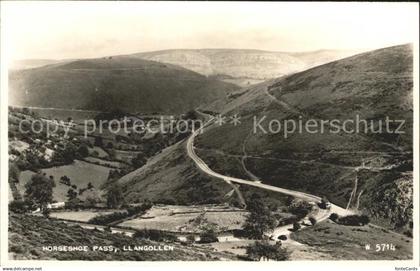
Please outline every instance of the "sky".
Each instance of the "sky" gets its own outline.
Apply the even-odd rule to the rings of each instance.
[[[232,48],[269,50],[274,51],[308,51],[322,49],[373,49],[410,42],[418,41],[418,3],[325,3],[219,2],[96,2],[23,2],[1,2],[1,29],[6,38],[9,59],[46,59],[91,58],[105,56],[166,49]]]

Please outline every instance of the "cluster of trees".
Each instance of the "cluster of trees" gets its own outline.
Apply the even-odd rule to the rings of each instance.
[[[143,229],[145,230],[140,230],[135,232],[135,233],[132,238],[145,239],[146,239],[159,242],[174,242],[178,240],[177,236],[173,234],[159,230],[153,229]]]
[[[73,162],[76,159],[81,159],[86,157],[89,155],[89,151],[88,147],[85,143],[81,143],[81,144],[77,146],[77,145],[71,142],[67,142],[62,148],[56,149],[52,158],[52,161],[57,162],[61,162],[65,164],[69,164]]]
[[[362,226],[368,224],[370,221],[369,217],[366,215],[350,215],[342,217],[341,217],[335,213],[332,213],[329,218],[331,220],[339,224],[350,226]]]
[[[199,243],[211,243],[218,242],[218,240],[216,230],[214,225],[208,224],[204,226],[203,226],[201,230]]]
[[[247,247],[246,252],[248,260],[249,259],[255,261],[265,260],[269,260],[284,261],[288,259],[288,252],[281,246],[281,242],[276,242],[275,244],[271,244],[267,241],[258,241],[253,244]]]
[[[288,211],[296,216],[298,217],[296,218],[302,218],[308,215],[311,210],[312,210],[313,206],[309,203],[305,201],[297,199],[294,199],[296,198],[289,196],[286,203],[288,207]]]
[[[55,186],[55,182],[53,176],[47,177],[45,173],[37,172],[31,178],[25,185],[25,189],[24,200],[20,200],[12,201],[9,205],[10,211],[17,213],[24,213],[35,210],[39,208],[42,213],[45,217],[49,217],[50,211],[47,205],[53,202],[53,189]]]
[[[152,203],[147,201],[140,205],[136,206],[130,206],[125,210],[127,211],[115,212],[110,214],[97,216],[89,220],[89,223],[99,225],[106,225],[110,223],[124,219],[130,217],[134,215],[139,215],[143,214],[149,209],[153,206]]]
[[[273,216],[270,210],[258,194],[254,194],[251,197],[251,201],[247,205],[247,210],[250,212],[245,222],[243,230],[244,231],[244,235],[250,238],[259,240],[263,238],[267,232],[272,231],[277,225],[277,220]]]
[[[140,152],[131,160],[131,164],[136,168],[139,168],[143,166],[147,162],[147,158],[144,153]]]

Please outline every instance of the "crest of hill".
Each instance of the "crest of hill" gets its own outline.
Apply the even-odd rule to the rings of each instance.
[[[219,98],[223,99],[229,93],[239,88],[235,85],[208,78],[197,73],[175,65],[160,63],[136,58],[124,57],[110,57],[106,58],[78,60],[64,63],[49,65],[37,68],[9,72],[9,90],[10,104],[15,105],[75,109],[85,109],[103,111],[119,109],[130,112],[182,113]]]
[[[221,75],[238,79],[243,78],[264,80],[277,77],[306,69],[318,65],[345,57],[354,54],[354,51],[327,50],[323,50],[301,53],[278,52],[246,49],[180,49],[176,50],[166,50],[134,54],[130,56],[161,62],[175,64],[197,72],[201,74],[214,76]]]
[[[248,157],[245,161],[246,168],[265,183],[277,186],[302,191],[321,196],[326,196],[333,202],[343,207],[350,203],[351,207],[359,206],[359,210],[369,213],[379,223],[395,228],[407,230],[410,224],[412,208],[412,171],[413,75],[413,54],[411,45],[407,44],[375,50],[315,67],[308,70],[268,81],[244,90],[226,103],[220,102],[214,103],[207,109],[229,115],[238,114],[241,118],[242,124],[237,126],[229,125],[217,126],[198,137],[196,144],[197,148],[235,155],[244,155],[244,149]],[[338,133],[310,133],[306,131],[292,133],[286,138],[283,133],[265,133],[258,129],[256,133],[252,132],[254,117],[258,120],[266,118],[261,124],[266,131],[269,121],[273,119],[281,121],[294,119],[296,124],[300,116],[304,122],[309,119],[319,120],[355,120],[357,114],[361,120],[367,120],[374,125],[375,131],[380,127],[385,131],[385,119],[404,120],[404,124],[401,128],[403,134],[362,132],[358,133],[347,133],[342,130]],[[356,168],[364,163],[370,165],[371,169],[358,174]],[[206,162],[214,161],[217,157],[207,150]],[[231,174],[225,165],[219,164],[225,176]],[[391,202],[387,196],[390,192],[395,196]],[[379,200],[373,206],[372,198]],[[390,124],[392,129],[396,129],[397,125]],[[356,174],[358,178],[355,189]]]

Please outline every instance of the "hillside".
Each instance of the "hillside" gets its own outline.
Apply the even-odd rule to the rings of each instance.
[[[182,49],[177,50],[167,50],[134,54],[129,56],[150,60],[178,65],[201,74],[209,76],[216,76],[227,82],[231,82],[243,86],[254,84],[268,79],[277,77],[299,71],[348,56],[355,53],[351,51],[325,50],[301,53],[276,52],[257,50],[233,49],[198,49],[194,50]]]
[[[214,127],[198,137],[196,145],[201,151],[200,156],[208,163],[217,167],[220,172],[235,176],[223,161],[217,162],[216,158],[221,156],[244,157],[244,164],[247,170],[264,182],[272,185],[304,191],[327,197],[333,202],[341,206],[360,210],[367,213],[380,224],[403,231],[409,230],[412,225],[412,131],[413,108],[412,101],[412,49],[410,45],[403,45],[372,51],[316,67],[299,73],[265,82],[245,90],[226,103],[220,102],[211,104],[208,109],[230,115],[237,113],[241,116],[241,125],[235,126],[228,124]],[[265,117],[262,126],[267,131],[270,120],[280,120],[291,119],[296,121],[314,119],[319,124],[321,120],[337,120],[342,122],[348,119],[355,119],[357,114],[362,119],[375,121],[375,130],[381,126],[385,130],[385,123],[379,124],[379,120],[385,120],[386,116],[394,120],[405,120],[404,134],[374,133],[346,133],[342,130],[337,133],[322,133],[296,132],[284,137],[283,130],[279,133],[265,133],[259,128],[253,133],[254,116],[258,121]],[[376,203],[371,202],[373,197]]]
[[[85,260],[108,261],[172,261],[181,260],[185,261],[228,260],[233,260],[237,259],[234,255],[220,252],[215,252],[209,248],[192,245],[181,245],[180,243],[166,242],[159,242],[125,236],[122,234],[114,234],[97,230],[93,230],[85,229],[79,226],[71,226],[59,221],[28,215],[23,215],[11,214],[9,217],[9,256],[11,260]],[[43,246],[88,246],[89,250],[85,252],[74,251],[65,253],[56,251],[50,252],[41,250]],[[173,246],[173,251],[123,251],[123,246]],[[91,249],[95,246],[112,246],[119,249],[119,252],[95,251]]]
[[[115,58],[87,59],[45,66],[37,68],[17,71],[12,71],[9,75],[9,104],[14,105],[74,109],[85,109],[103,111],[118,109],[130,112],[184,113],[204,103],[208,103],[218,98],[223,98],[232,91],[237,90],[237,86],[206,77],[178,66],[133,58],[120,57]]]

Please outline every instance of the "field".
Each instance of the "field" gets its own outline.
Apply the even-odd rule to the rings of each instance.
[[[51,212],[50,217],[59,219],[77,221],[83,222],[87,222],[91,219],[97,216],[110,214],[115,212],[119,210],[112,210],[100,211],[94,210],[96,211],[83,210],[85,211],[65,211]]]
[[[55,201],[62,202],[67,200],[67,192],[69,189],[69,187],[63,184],[59,183],[60,178],[65,175],[69,177],[72,184],[76,185],[78,189],[81,188],[85,188],[90,181],[96,191],[96,192],[100,193],[99,189],[100,189],[102,185],[107,179],[110,168],[105,167],[88,163],[83,161],[75,160],[73,164],[62,166],[49,168],[41,170],[48,176],[53,175],[56,185],[53,191],[53,196]],[[23,196],[25,189],[25,185],[30,179],[34,172],[28,170],[21,172],[20,181],[17,185],[18,189]]]
[[[217,227],[218,231],[240,229],[245,219],[247,212],[241,210],[236,208],[229,207],[222,205],[210,205],[188,206],[158,205],[151,208],[147,213],[140,217],[130,220],[122,222],[119,226],[129,227],[135,229],[142,229],[146,228],[151,229],[156,229],[175,232],[199,232],[202,225],[213,224]]]
[[[340,225],[330,222],[324,222],[318,224],[313,227],[308,227],[291,235],[291,238],[302,244],[311,247],[316,247],[317,251],[327,253],[332,257],[336,259],[357,260],[381,260],[412,259],[412,239],[406,237],[400,234],[370,225],[353,227]],[[376,251],[376,244],[391,244],[395,246],[395,250]],[[370,249],[366,250],[366,245],[370,245]]]
[[[121,162],[113,161],[109,161],[94,157],[87,157],[84,159],[88,162],[91,162],[95,164],[98,164],[102,166],[108,167],[119,168],[123,167],[124,163],[123,165]]]
[[[90,156],[95,150],[97,152],[97,156],[100,158],[103,158],[108,156],[108,155],[102,148],[95,146],[91,148],[89,148],[89,152]]]

